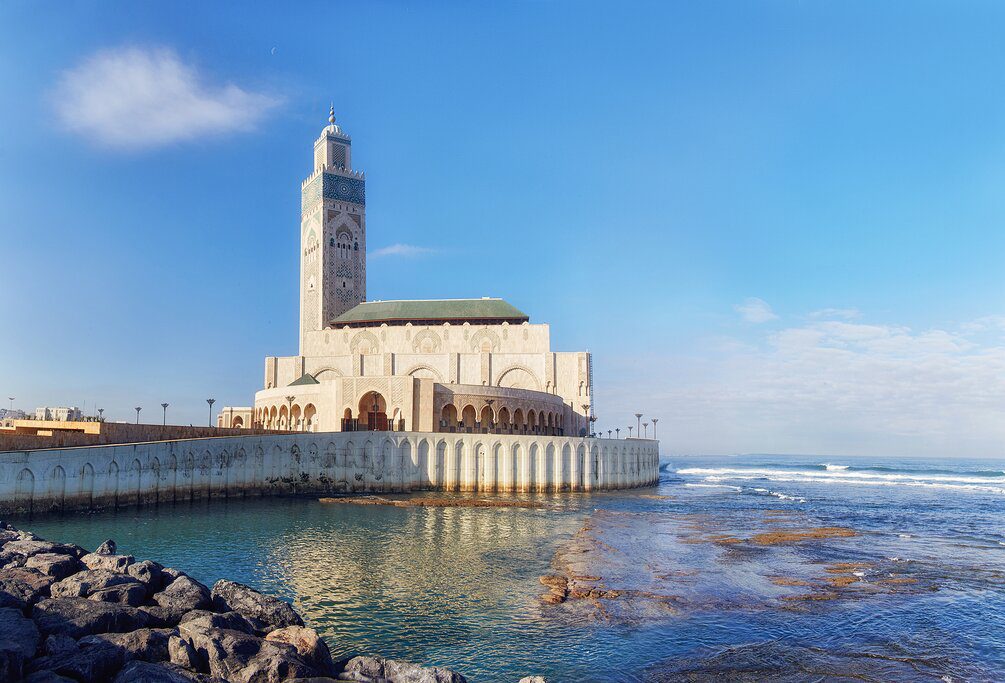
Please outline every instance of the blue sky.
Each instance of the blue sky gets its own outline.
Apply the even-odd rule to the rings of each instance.
[[[299,187],[311,164],[311,147],[333,99],[339,122],[354,138],[354,165],[367,171],[369,248],[404,253],[370,254],[369,298],[503,296],[552,329],[553,347],[595,352],[598,416],[604,429],[629,425],[635,411],[658,416],[667,453],[771,452],[1002,457],[1005,446],[1005,80],[1005,8],[998,3],[852,2],[564,3],[300,3],[283,9],[224,3],[4,3],[0,5],[0,266],[0,393],[25,409],[44,404],[101,405],[112,419],[129,419],[136,404],[154,421],[167,400],[173,421],[201,423],[208,395],[225,404],[248,405],[261,381],[263,356],[296,353]]]

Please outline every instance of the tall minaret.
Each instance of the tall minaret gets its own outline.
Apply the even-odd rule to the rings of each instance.
[[[335,122],[333,105],[329,114],[329,124],[314,143],[314,171],[302,184],[300,354],[305,354],[305,340],[308,333],[327,328],[333,319],[366,299],[366,259],[365,174],[353,170],[351,164],[351,139]]]

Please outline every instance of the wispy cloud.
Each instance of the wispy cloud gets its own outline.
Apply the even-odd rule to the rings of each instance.
[[[733,307],[740,314],[745,321],[758,324],[770,321],[778,318],[769,304],[760,298],[750,297],[745,300],[743,304],[739,304]]]
[[[215,85],[207,82],[194,65],[184,63],[174,51],[165,48],[147,49],[136,47],[124,47],[95,53],[61,74],[53,94],[59,119],[66,130],[110,147],[129,150],[152,148],[212,135],[251,130],[279,102],[276,97],[247,90],[230,83]]]
[[[432,248],[401,243],[400,242],[368,252],[370,257],[377,257],[396,256],[410,258],[431,254],[437,251]]]
[[[857,319],[861,316],[861,312],[855,308],[824,308],[810,313],[809,317],[814,318],[821,318],[832,319],[839,318],[847,320]]]

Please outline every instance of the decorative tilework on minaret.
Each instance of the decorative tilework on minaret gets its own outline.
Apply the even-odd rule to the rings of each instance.
[[[336,124],[333,105],[328,116],[329,124],[314,143],[314,168],[312,174],[302,183],[300,347],[303,352],[305,333],[327,328],[333,319],[366,299],[366,256],[365,175],[351,168],[351,138]]]

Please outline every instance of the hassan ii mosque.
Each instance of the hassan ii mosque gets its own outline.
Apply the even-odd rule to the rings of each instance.
[[[300,238],[300,318],[299,355],[265,358],[263,388],[256,393],[253,408],[224,407],[219,414],[218,425],[308,432],[381,431],[476,433],[554,436],[582,436],[591,432],[592,384],[591,359],[588,352],[556,352],[551,349],[548,324],[531,323],[526,313],[498,298],[368,301],[366,297],[366,247],[367,241],[365,175],[352,167],[352,138],[336,124],[333,108],[328,123],[314,143],[312,171],[302,183]]]

